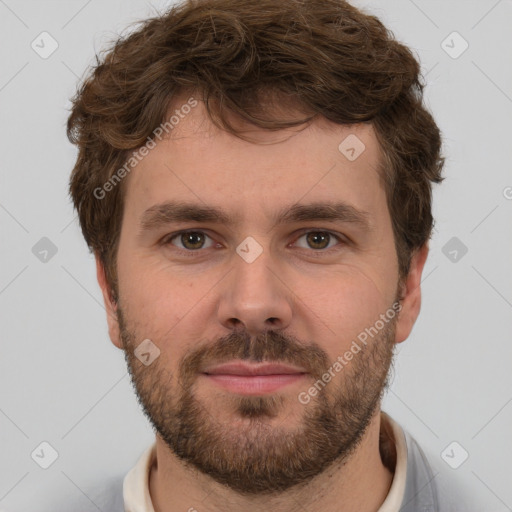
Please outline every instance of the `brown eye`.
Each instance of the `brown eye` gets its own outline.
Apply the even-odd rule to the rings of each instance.
[[[335,246],[343,243],[342,239],[338,236],[330,232],[324,231],[309,231],[298,238],[294,245],[304,249],[311,249],[319,251],[326,249],[329,249]]]
[[[175,235],[166,242],[167,244],[171,244],[181,249],[192,251],[198,250],[210,247],[213,245],[213,240],[209,236],[204,233],[200,231],[185,231],[187,232],[182,232]]]
[[[182,243],[185,248],[193,250],[196,249],[200,249],[204,243],[205,236],[201,233],[195,232],[191,232],[187,233],[183,233],[180,238]]]
[[[329,245],[330,237],[329,233],[321,232],[311,232],[306,235],[307,241],[310,247],[314,249],[325,249]]]

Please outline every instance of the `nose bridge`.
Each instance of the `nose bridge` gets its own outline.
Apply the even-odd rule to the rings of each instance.
[[[262,246],[257,248],[252,240],[240,244],[232,258],[232,269],[222,288],[218,310],[219,320],[225,327],[232,328],[242,323],[250,331],[256,334],[270,328],[284,328],[291,322],[292,308],[289,291],[279,278],[279,266],[269,249]]]

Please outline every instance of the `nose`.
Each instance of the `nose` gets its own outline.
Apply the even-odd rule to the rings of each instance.
[[[292,293],[285,283],[276,264],[272,260],[268,250],[264,251],[254,262],[248,263],[236,254],[233,255],[233,268],[222,282],[218,310],[218,318],[220,323],[230,330],[244,326],[251,335],[255,336],[270,329],[283,329],[289,326],[292,316]]]

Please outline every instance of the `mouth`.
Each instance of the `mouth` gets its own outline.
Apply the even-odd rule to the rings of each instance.
[[[262,395],[275,392],[287,386],[302,380],[307,374],[306,370],[302,368],[286,364],[278,363],[268,363],[250,364],[245,362],[237,361],[208,367],[201,373],[208,381],[220,387],[225,390],[235,393],[252,396]]]

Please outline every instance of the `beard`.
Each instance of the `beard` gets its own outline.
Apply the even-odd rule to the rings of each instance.
[[[385,390],[389,387],[389,369],[393,361],[396,318],[391,319],[353,358],[331,381],[304,405],[295,394],[277,392],[262,396],[243,396],[222,391],[212,395],[212,388],[207,391],[215,399],[202,399],[197,393],[197,381],[206,364],[227,362],[235,359],[250,362],[280,362],[301,366],[308,374],[300,391],[307,391],[333,364],[324,350],[315,342],[305,343],[278,330],[269,330],[254,338],[244,329],[238,329],[215,341],[197,345],[182,358],[174,376],[165,366],[161,356],[146,367],[134,356],[134,350],[143,338],[129,328],[120,307],[117,312],[127,366],[141,407],[155,430],[168,447],[186,466],[199,471],[243,496],[279,493],[308,482],[334,464],[345,465],[360,444],[369,425],[378,409]],[[170,346],[169,339],[153,340],[160,349]]]

